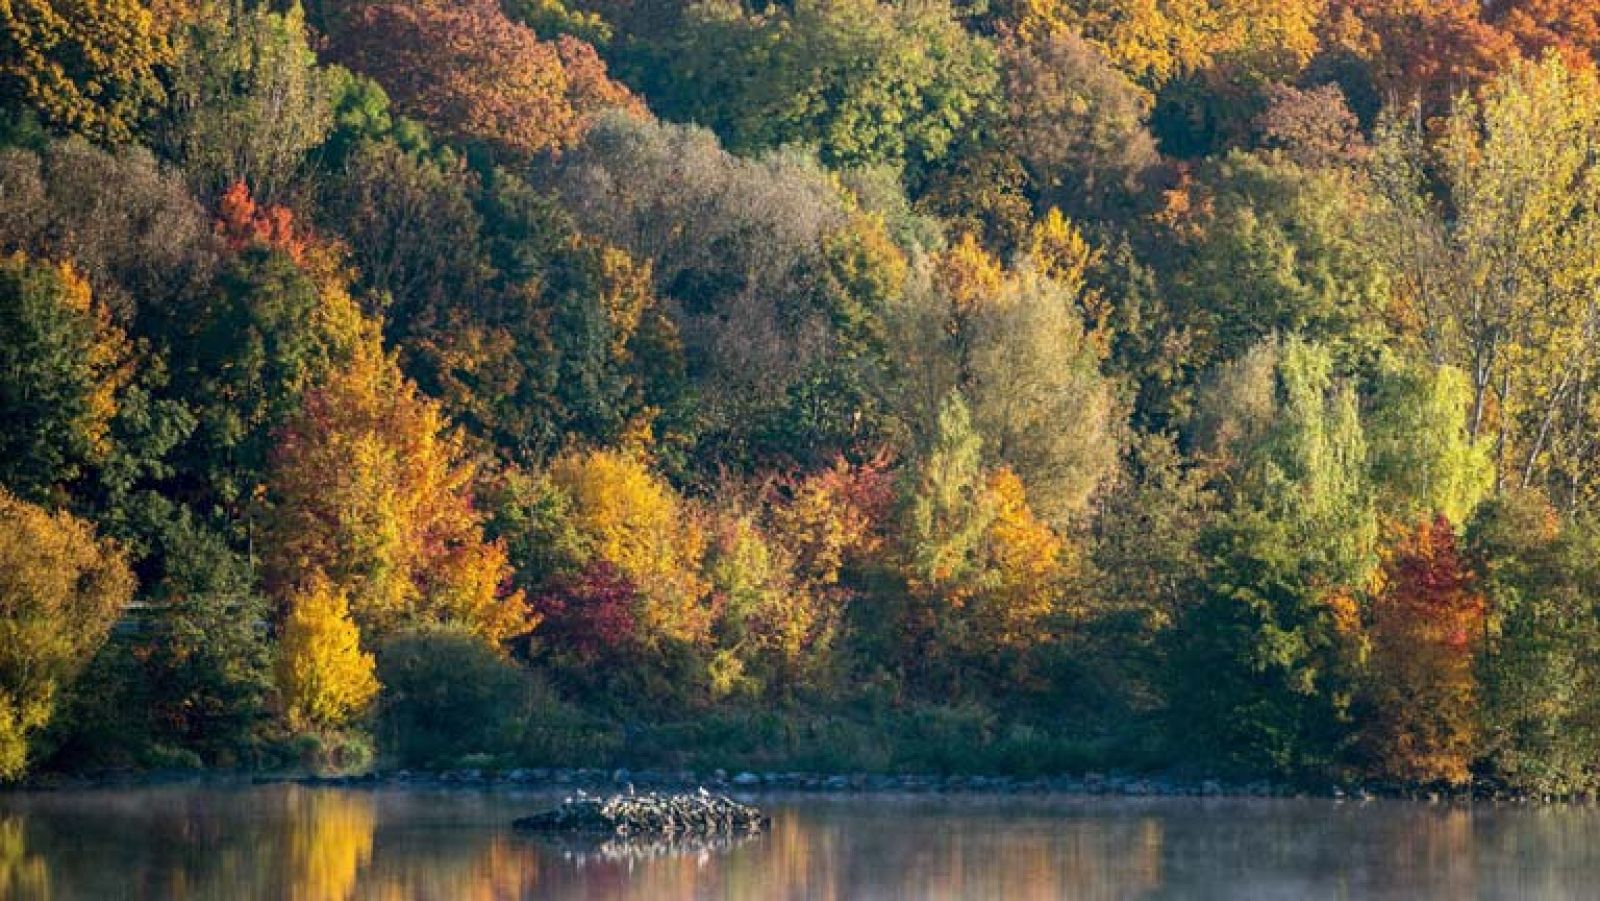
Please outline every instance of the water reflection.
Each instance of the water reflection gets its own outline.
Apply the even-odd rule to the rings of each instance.
[[[1336,805],[1328,802],[1158,800],[858,798],[768,799],[775,820],[771,833],[748,840],[694,844],[551,841],[513,834],[508,821],[550,802],[549,796],[317,790],[283,786],[228,790],[179,789],[0,795],[0,899],[304,899],[308,901],[561,898],[662,899],[1052,898],[1591,897],[1600,879],[1600,852],[1590,840],[1600,813],[1590,808],[1455,807],[1386,803]]]
[[[617,863],[632,865],[662,858],[691,857],[704,864],[713,856],[725,853],[739,846],[756,840],[759,836],[748,834],[709,837],[689,836],[662,838],[599,838],[591,836],[534,836],[527,838],[559,855],[564,862],[577,866]]]
[[[17,816],[0,817],[0,898],[31,896],[43,897],[48,895],[48,873],[45,861],[39,856],[28,851],[23,831],[24,819]]]

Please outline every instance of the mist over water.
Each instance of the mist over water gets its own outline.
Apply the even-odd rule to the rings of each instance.
[[[1323,800],[1143,799],[884,796],[763,798],[775,821],[770,835],[706,845],[541,840],[512,833],[509,820],[552,801],[548,794],[336,790],[275,786],[237,789],[166,788],[0,795],[0,899],[498,899],[543,898],[668,899],[711,898],[814,899],[911,898],[1588,898],[1600,887],[1600,810],[1582,807],[1437,806],[1387,801],[1339,804]]]

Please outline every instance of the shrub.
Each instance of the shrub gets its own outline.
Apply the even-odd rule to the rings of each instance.
[[[395,635],[380,648],[377,668],[386,693],[380,706],[380,735],[385,753],[408,765],[445,765],[469,754],[503,754],[514,748],[529,713],[529,685],[525,674],[483,640],[462,630],[445,627],[427,627]]]

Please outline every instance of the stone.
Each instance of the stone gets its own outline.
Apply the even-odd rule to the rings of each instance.
[[[664,794],[656,793],[610,795],[604,798],[588,796],[581,792],[567,798],[555,808],[515,820],[512,826],[518,830],[546,833],[581,833],[619,836],[726,836],[751,834],[763,831],[770,821],[755,807],[739,803],[724,795],[711,793],[702,788],[693,793]]]

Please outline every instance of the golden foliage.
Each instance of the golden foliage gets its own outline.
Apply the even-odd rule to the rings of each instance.
[[[977,618],[977,631],[989,649],[1025,650],[1042,642],[1041,626],[1059,604],[1065,572],[1065,544],[1059,536],[1029,510],[1022,480],[1007,468],[990,474],[986,487],[993,514],[987,537],[989,561],[994,583],[983,595]]]
[[[28,737],[51,720],[60,694],[104,641],[112,625],[135,590],[135,580],[116,546],[97,537],[91,525],[65,512],[53,513],[18,499],[0,487],[0,779],[15,779],[26,769]]]
[[[362,343],[345,369],[308,394],[302,409],[282,430],[270,478],[269,562],[276,585],[292,589],[307,573],[322,572],[350,596],[355,619],[374,637],[419,622],[455,622],[495,642],[527,632],[534,624],[520,593],[504,591],[510,572],[503,547],[483,541],[480,515],[472,505],[473,472],[457,434],[448,429],[437,403],[419,395],[374,337]]]
[[[698,573],[708,540],[694,515],[666,483],[653,474],[640,457],[619,451],[596,450],[564,455],[553,463],[548,473],[554,485],[571,497],[573,522],[594,558],[611,564],[639,588],[643,604],[638,613],[641,640],[648,646],[663,640],[700,644],[707,637],[712,615],[706,602],[708,586]]]
[[[949,298],[958,313],[965,313],[999,294],[1005,280],[1005,272],[1000,262],[980,245],[972,233],[963,233],[960,239],[935,259],[935,284],[944,295]]]
[[[159,73],[173,58],[166,34],[149,6],[136,0],[10,0],[0,4],[0,99],[20,99],[37,111],[49,126],[109,142],[127,142],[149,108],[165,99]]]
[[[289,613],[280,635],[277,675],[289,724],[298,729],[342,727],[361,715],[376,697],[380,687],[375,674],[375,658],[360,649],[360,631],[351,619],[347,595],[319,573],[310,578],[305,589],[289,598]]]

